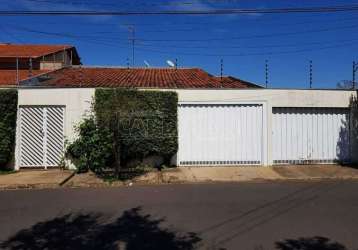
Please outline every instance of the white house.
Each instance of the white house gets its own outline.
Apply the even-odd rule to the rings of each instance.
[[[75,136],[74,126],[90,111],[92,99],[96,88],[117,87],[133,87],[144,90],[174,91],[178,93],[178,132],[179,150],[174,160],[178,166],[260,165],[265,166],[277,164],[323,164],[356,160],[357,152],[351,141],[350,100],[357,92],[346,90],[307,90],[285,89],[266,89],[238,79],[227,81],[227,79],[214,77],[199,69],[140,69],[71,67],[54,71],[36,78],[38,83],[30,86],[26,80],[19,89],[19,107],[16,152],[16,168],[57,166],[61,158],[65,139],[72,140]]]

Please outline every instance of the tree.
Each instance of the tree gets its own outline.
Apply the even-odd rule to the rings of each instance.
[[[106,167],[111,164],[113,157],[113,137],[111,132],[106,128],[99,128],[96,123],[94,116],[89,118],[85,118],[76,129],[79,135],[78,138],[67,147],[67,156],[69,156],[73,159],[78,171],[81,172],[87,172],[89,169],[99,174]]]
[[[336,89],[352,89],[353,87],[353,81],[351,80],[341,80],[341,81],[337,83],[336,87],[338,88]]]
[[[141,91],[133,89],[96,89],[94,108],[94,112],[99,127],[107,128],[111,131],[113,136],[115,161],[113,166],[118,174],[120,168],[125,166],[131,160],[142,160],[146,157],[154,155],[163,157],[168,165],[171,157],[177,152],[177,106],[178,100],[177,93],[169,91]]]

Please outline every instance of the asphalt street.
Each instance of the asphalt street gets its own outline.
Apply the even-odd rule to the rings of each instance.
[[[0,249],[14,249],[129,249],[157,249],[237,249],[260,250],[272,249],[287,250],[305,250],[314,249],[333,250],[358,250],[358,182],[350,181],[329,182],[282,182],[182,185],[136,186],[122,188],[29,190],[0,191]]]

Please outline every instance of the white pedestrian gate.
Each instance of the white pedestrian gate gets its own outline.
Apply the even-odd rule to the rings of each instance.
[[[263,142],[263,106],[258,104],[180,104],[178,110],[178,126],[179,144],[178,159],[179,165],[221,165],[262,164],[263,158],[262,152]]]
[[[20,113],[20,158],[19,167],[54,167],[59,166],[63,154],[64,144],[64,116],[65,108],[62,106],[22,106],[19,111]]]
[[[347,109],[331,108],[273,108],[273,160],[274,164],[299,164],[322,163],[333,163],[339,161],[343,162],[348,161],[350,156],[349,137],[349,114]]]

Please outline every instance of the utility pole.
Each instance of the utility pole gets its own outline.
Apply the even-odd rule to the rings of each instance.
[[[310,65],[309,67],[310,73],[309,72],[310,79],[310,89],[312,89],[313,81],[313,69],[312,60],[309,61]]]
[[[16,85],[19,85],[19,58],[16,58]]]
[[[28,77],[31,78],[32,76],[33,64],[32,63],[32,59],[30,56],[29,63],[29,73]]]
[[[358,69],[358,64],[354,61],[353,61],[352,76],[352,89],[355,89],[356,88],[355,77],[356,73]]]
[[[222,84],[223,80],[223,59],[221,59],[220,62],[220,74],[221,88],[223,87],[223,82]]]
[[[268,77],[269,71],[268,60],[265,60],[265,85],[267,89],[268,87],[268,79],[269,75]]]
[[[128,29],[130,33],[130,35],[129,40],[131,41],[132,49],[132,67],[134,67],[135,63],[135,27],[134,25],[130,25],[129,24]]]

